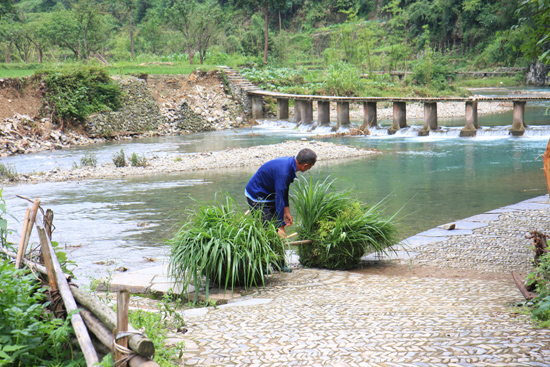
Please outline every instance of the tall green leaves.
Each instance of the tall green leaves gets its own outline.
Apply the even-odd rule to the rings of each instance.
[[[299,226],[298,232],[301,238],[314,240],[311,244],[300,245],[298,249],[301,264],[305,266],[335,269],[349,269],[357,266],[362,256],[372,252],[384,253],[397,242],[397,229],[393,222],[393,217],[387,218],[381,217],[381,203],[369,207],[355,199],[352,195],[352,191],[337,191],[334,186],[335,180],[330,178],[323,180],[313,181],[310,175],[309,179],[302,176],[295,184],[292,202],[296,208]]]
[[[269,223],[264,226],[258,213],[245,214],[233,197],[228,194],[223,194],[223,200],[209,203],[197,203],[195,207],[189,210],[188,220],[169,242],[171,249],[171,254],[169,268],[170,274],[185,288],[191,284],[197,289],[204,285],[208,288],[210,282],[218,284],[226,289],[241,285],[247,287],[262,286],[270,266],[277,268],[282,264],[284,253],[284,241],[278,236],[274,223]]]

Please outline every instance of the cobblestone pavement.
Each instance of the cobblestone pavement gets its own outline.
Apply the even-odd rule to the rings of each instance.
[[[550,366],[550,335],[547,329],[534,329],[528,316],[519,312],[514,306],[524,300],[513,283],[497,280],[431,278],[364,274],[352,272],[297,268],[290,274],[280,274],[260,293],[242,298],[235,302],[186,314],[187,333],[180,337],[186,342],[181,365],[189,366],[458,366]],[[410,238],[409,258],[382,261],[408,261],[412,267],[428,265],[441,268],[442,275],[449,267],[491,272],[528,271],[531,252],[524,232],[537,229],[547,232],[550,207],[545,196],[457,222],[454,232],[437,228]]]

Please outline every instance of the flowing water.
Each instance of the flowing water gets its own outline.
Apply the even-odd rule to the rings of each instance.
[[[416,137],[416,132],[422,125],[422,121],[408,120],[410,127],[399,131],[396,135],[388,136],[386,130],[392,121],[381,121],[381,127],[368,136],[327,138],[321,140],[381,150],[384,154],[355,159],[320,162],[310,171],[314,177],[332,175],[343,178],[339,184],[341,188],[353,187],[363,201],[374,204],[384,199],[387,215],[397,214],[401,237],[405,238],[426,229],[547,193],[541,159],[550,135],[550,117],[545,114],[546,104],[527,104],[525,120],[530,127],[524,137],[515,138],[506,134],[512,119],[511,113],[479,117],[479,124],[484,127],[475,138],[459,138],[458,134],[464,123],[463,119],[440,120],[441,130],[426,137]],[[225,191],[241,199],[244,207],[243,188],[258,167],[249,167],[144,177],[6,186],[3,192],[9,210],[20,222],[10,221],[10,227],[16,231],[11,238],[16,244],[28,202],[15,196],[41,199],[43,208],[51,208],[55,214],[53,239],[66,248],[70,259],[76,261],[77,283],[86,284],[92,278],[100,278],[121,265],[133,270],[157,265],[168,255],[164,241],[171,237],[184,217],[184,209],[193,204],[191,197],[201,200],[212,200],[217,192]],[[221,150],[231,147],[244,147],[281,142],[288,139],[311,138],[322,131],[309,132],[288,122],[267,120],[253,128],[193,134],[185,136],[152,138],[108,143],[29,155],[3,158],[1,163],[13,165],[19,173],[69,168],[86,153],[95,153],[99,164],[110,161],[114,153],[122,149],[128,154],[135,152],[146,157]],[[111,266],[97,262],[113,262]]]

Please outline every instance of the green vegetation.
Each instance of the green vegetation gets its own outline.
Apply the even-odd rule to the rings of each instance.
[[[123,149],[121,149],[120,152],[115,153],[113,156],[113,162],[116,168],[117,167],[124,167],[128,164],[127,163]]]
[[[94,66],[77,66],[35,71],[37,75],[44,81],[46,88],[44,113],[50,111],[54,121],[58,122],[79,123],[85,120],[87,116],[95,112],[115,110],[122,105],[122,93],[120,89],[111,79],[105,69]]]
[[[0,163],[0,179],[6,179],[10,181],[17,179],[18,175],[16,170],[13,166],[7,165]]]
[[[380,211],[380,204],[372,206],[367,206],[354,198],[351,191],[337,191],[334,186],[334,180],[330,178],[314,181],[303,176],[295,183],[292,201],[297,210],[298,233],[302,239],[311,239],[314,243],[301,245],[297,248],[301,263],[305,266],[333,269],[351,269],[358,265],[361,257],[368,253],[376,252],[385,254],[387,249],[397,243],[397,230],[394,222],[394,217],[386,218],[382,217]]]
[[[86,153],[80,160],[80,167],[75,161],[73,164],[73,168],[84,167],[96,167],[97,165],[97,157],[95,154],[91,153]]]
[[[0,365],[19,367],[28,366],[86,366],[85,361],[80,350],[71,348],[70,339],[74,333],[70,323],[70,316],[65,321],[53,318],[46,308],[48,304],[45,300],[45,294],[41,292],[39,285],[33,274],[27,274],[22,270],[18,270],[4,259],[0,263],[0,281],[2,292],[0,299]]]
[[[132,166],[137,167],[146,167],[147,165],[147,160],[145,156],[138,156],[134,151],[131,156],[129,160]]]
[[[278,269],[282,265],[284,253],[284,241],[278,236],[276,227],[274,223],[263,225],[259,213],[255,212],[246,215],[232,196],[224,193],[222,199],[207,203],[197,202],[195,207],[189,210],[187,220],[169,242],[171,252],[169,268],[172,276],[186,288],[190,283],[197,289],[205,285],[208,299],[209,282],[217,284],[226,289],[236,286],[257,287],[264,284],[264,278],[268,273],[271,267]],[[203,277],[207,279],[203,284]]]
[[[533,272],[528,275],[527,280],[527,286],[535,288],[535,292],[539,295],[532,301],[531,313],[534,320],[538,323],[540,327],[546,328],[550,327],[550,253],[546,253],[540,257]]]

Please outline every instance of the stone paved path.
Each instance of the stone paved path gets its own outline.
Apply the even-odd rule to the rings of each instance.
[[[533,256],[524,233],[535,229],[550,234],[550,206],[547,195],[456,222],[456,229],[451,231],[435,228],[407,239],[408,253],[380,260],[389,263],[406,263],[413,267],[431,266],[441,270],[441,277],[420,277],[381,275],[299,268],[288,274],[278,274],[266,288],[257,294],[236,299],[231,303],[213,308],[191,310],[185,314],[187,333],[171,340],[175,343],[183,338],[186,347],[180,364],[187,366],[482,366],[550,366],[550,334],[548,330],[534,328],[528,315],[520,314],[514,306],[524,300],[512,282],[500,280],[453,279],[442,275],[458,268],[502,274],[513,270],[524,275],[529,271],[529,260]]]

